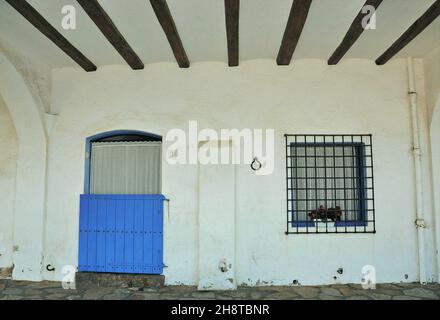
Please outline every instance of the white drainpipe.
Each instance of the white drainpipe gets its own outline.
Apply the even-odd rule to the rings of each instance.
[[[418,241],[418,251],[419,275],[420,283],[425,284],[427,281],[425,263],[425,252],[424,229],[426,228],[424,220],[423,209],[422,173],[422,154],[420,146],[420,131],[418,117],[417,92],[416,92],[414,71],[413,66],[413,60],[410,56],[407,61],[408,71],[409,95],[412,121],[413,141],[413,152],[415,168],[416,208],[416,218],[415,223],[417,231]]]

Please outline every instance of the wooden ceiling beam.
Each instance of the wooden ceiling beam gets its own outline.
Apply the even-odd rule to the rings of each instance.
[[[292,57],[295,50],[305,24],[312,1],[313,0],[294,0],[291,9],[285,30],[279,51],[277,57],[277,65],[289,65]]]
[[[239,16],[240,0],[224,0],[225,8],[226,32],[227,37],[228,57],[228,65],[231,67],[239,65]]]
[[[365,13],[361,10],[356,17],[350,27],[348,31],[344,37],[342,41],[335,51],[329,59],[328,62],[329,65],[336,65],[343,57],[354,44],[362,34],[364,30],[362,23],[367,13]],[[371,6],[375,8],[375,11],[379,6],[383,0],[367,0],[364,5],[363,8],[367,6]]]
[[[143,63],[138,56],[130,46],[108,15],[103,9],[97,0],[77,0],[77,1],[108,40],[119,53],[128,64],[135,70],[145,68]]]
[[[9,4],[29,22],[64,52],[87,72],[96,71],[97,67],[75,47],[60,33],[32,6],[26,0],[5,0]]]
[[[174,21],[171,13],[167,4],[166,0],[150,0],[151,5],[162,28],[167,38],[179,67],[184,68],[189,68],[190,64]]]
[[[440,0],[437,0],[425,13],[404,32],[376,61],[376,65],[382,65],[386,63],[394,56],[399,52],[415,38],[433,22],[440,14]]]

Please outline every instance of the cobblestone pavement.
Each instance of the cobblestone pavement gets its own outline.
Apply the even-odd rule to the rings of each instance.
[[[160,288],[125,288],[93,287],[64,290],[59,282],[35,282],[4,280],[0,280],[0,300],[37,299],[60,300],[91,299],[118,300],[124,299],[135,300],[182,299],[268,299],[296,300],[294,299],[347,300],[403,300],[440,299],[440,284],[430,284],[426,285],[414,284],[379,284],[375,290],[363,290],[359,284],[302,287],[298,286],[282,287],[241,287],[237,290],[224,292],[218,291],[197,291],[196,287],[184,286],[168,286]]]

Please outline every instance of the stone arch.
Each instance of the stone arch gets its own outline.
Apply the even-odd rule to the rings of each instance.
[[[41,280],[41,265],[43,253],[43,246],[45,199],[47,139],[41,115],[35,102],[23,79],[11,62],[0,51],[0,92],[9,111],[17,133],[18,141],[18,153],[14,213],[14,246],[13,261],[14,265],[13,274],[13,279],[34,280]]]
[[[0,207],[0,274],[8,275],[11,269],[12,264],[13,220],[13,212],[15,197],[15,191],[16,169],[18,150],[18,141],[16,131],[13,122],[3,98],[0,93],[0,192],[1,196]]]

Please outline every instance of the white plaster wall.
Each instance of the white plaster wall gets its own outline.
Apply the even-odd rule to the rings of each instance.
[[[422,203],[423,217],[426,227],[422,229],[426,259],[425,265],[423,266],[426,276],[428,282],[436,281],[438,272],[436,254],[437,246],[435,237],[436,225],[434,214],[434,207],[432,183],[431,156],[430,121],[430,110],[427,97],[429,91],[426,92],[424,67],[423,60],[419,59],[414,59],[413,63],[417,97],[418,122],[419,130],[419,136],[421,151],[421,165],[422,187]],[[411,107],[408,102],[408,109]]]
[[[434,202],[435,212],[436,233],[437,249],[436,253],[437,255],[438,266],[440,263],[439,251],[440,245],[440,99],[439,99],[437,107],[435,108],[431,124],[431,139],[432,161],[433,183]],[[440,277],[436,280],[440,282]]]
[[[428,111],[429,118],[432,119],[435,109],[437,105],[440,93],[440,46],[435,50],[434,50],[423,59],[424,71],[425,84],[426,96],[426,100]]]
[[[151,64],[141,71],[134,71],[122,66],[104,67],[92,74],[76,69],[57,69],[53,71],[52,96],[52,111],[60,113],[49,142],[46,236],[44,265],[51,263],[58,269],[55,273],[42,272],[45,279],[61,279],[61,267],[66,264],[77,265],[79,196],[83,189],[85,138],[99,132],[117,129],[136,129],[163,135],[171,128],[187,129],[189,120],[198,120],[200,128],[274,128],[276,157],[274,174],[266,176],[255,176],[247,165],[237,165],[236,170],[236,278],[238,284],[291,284],[294,279],[305,285],[339,282],[360,282],[362,265],[374,264],[379,282],[418,281],[416,238],[412,150],[407,90],[406,60],[396,60],[380,68],[368,60],[347,60],[336,66],[328,66],[322,60],[298,60],[288,67],[277,67],[273,61],[261,60],[243,63],[237,68],[228,68],[224,63],[195,63],[188,69],[179,69],[172,63]],[[286,219],[284,133],[373,133],[377,235],[284,235]],[[164,259],[167,284],[197,284],[197,226],[198,182],[197,165],[173,166],[163,162],[163,193],[171,200],[164,216]],[[337,275],[336,270],[344,267],[344,275]]]
[[[431,162],[432,170],[432,178],[434,210],[434,219],[436,227],[436,238],[437,248],[436,252],[437,258],[437,267],[440,268],[440,257],[439,253],[440,245],[440,47],[428,55],[423,59],[424,71],[424,77],[426,101],[428,112],[428,122],[430,126],[430,138],[432,158]],[[440,274],[437,280],[440,281]]]
[[[12,255],[13,243],[13,214],[15,195],[15,188],[16,170],[18,147],[18,143],[16,131],[8,110],[0,94],[0,193],[1,197],[0,206],[0,268],[4,268],[11,267],[13,263]]]
[[[50,96],[51,74],[51,69],[34,56],[29,54],[28,51],[22,51],[14,47],[16,46],[2,37],[0,37],[0,50],[14,66],[26,84],[27,87],[40,112],[50,112]]]
[[[198,210],[198,290],[225,290],[236,289],[236,244],[235,233],[236,220],[235,199],[236,195],[235,184],[235,164],[230,164],[227,165],[199,164],[199,188],[198,193],[199,197]],[[232,141],[225,140],[221,141],[216,140],[208,142],[204,141],[200,143],[199,150],[215,150],[219,155],[223,152],[228,153],[233,147]]]
[[[46,194],[46,135],[42,120],[40,111],[27,85],[22,76],[4,54],[0,50],[0,91],[8,109],[17,133],[18,147],[17,167],[15,189],[13,229],[13,278],[19,280],[41,280],[41,267],[43,251],[44,217]]]

